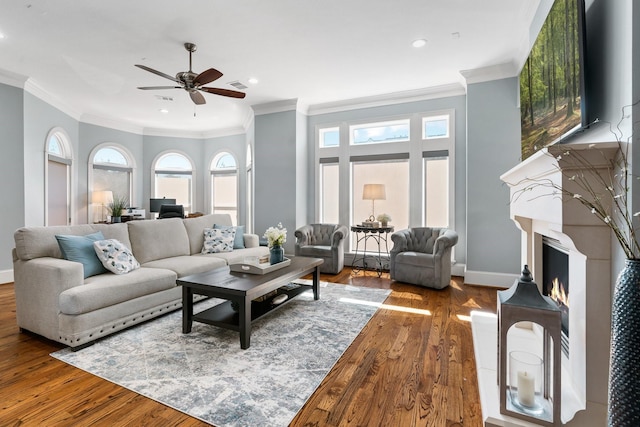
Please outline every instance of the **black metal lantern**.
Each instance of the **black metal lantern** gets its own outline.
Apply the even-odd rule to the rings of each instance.
[[[500,396],[500,413],[548,426],[561,425],[560,415],[561,401],[561,311],[555,302],[548,297],[542,295],[532,277],[527,265],[525,265],[520,278],[511,288],[498,292],[498,381]],[[542,328],[541,340],[529,340],[527,348],[517,348],[508,343],[508,332],[511,327],[520,322],[533,322]]]

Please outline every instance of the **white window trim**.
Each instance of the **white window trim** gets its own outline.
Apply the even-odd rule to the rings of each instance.
[[[93,220],[92,192],[93,194],[93,168],[94,164],[93,159],[98,151],[104,148],[112,147],[117,149],[125,158],[127,162],[127,166],[122,168],[130,169],[130,197],[131,203],[135,203],[137,195],[136,192],[136,173],[137,167],[135,159],[132,153],[127,148],[120,144],[113,142],[105,142],[99,144],[90,151],[88,166],[87,205],[87,222],[92,224]],[[119,167],[116,165],[108,165],[117,168]],[[98,165],[104,165],[104,163],[95,163]]]
[[[351,169],[350,156],[380,155],[407,152],[409,153],[410,183],[410,200],[418,200],[418,203],[413,202],[409,208],[409,226],[419,226],[425,224],[424,193],[424,168],[423,151],[436,151],[447,150],[449,159],[449,227],[455,227],[455,191],[456,159],[455,146],[456,141],[455,128],[456,120],[455,109],[445,109],[441,110],[425,111],[402,115],[375,117],[350,121],[332,122],[316,124],[314,129],[315,139],[314,179],[315,183],[315,220],[318,221],[321,216],[320,195],[321,186],[320,177],[320,158],[338,157],[339,169],[339,187],[340,223],[351,225]],[[391,123],[409,119],[410,125],[410,141],[351,145],[351,126],[386,123]],[[445,138],[423,139],[422,127],[423,118],[437,117],[449,115],[449,136]],[[337,147],[320,147],[320,129],[335,128],[339,128],[341,144]],[[348,247],[344,250],[348,252],[353,248]]]
[[[61,159],[69,161],[69,163],[65,162],[60,163],[67,163],[68,182],[68,186],[67,190],[69,203],[67,217],[67,224],[75,224],[75,217],[73,214],[75,210],[74,184],[76,179],[76,170],[74,167],[73,150],[70,143],[71,139],[63,127],[53,127],[47,134],[44,145],[45,156],[44,157],[44,225],[48,227],[48,198],[49,184],[48,180],[49,172],[49,160],[57,161],[56,159],[61,157],[57,154],[48,152],[50,138],[56,136],[61,145],[63,153]]]
[[[189,207],[189,213],[197,212],[195,195],[197,194],[196,189],[196,168],[193,159],[185,152],[181,150],[171,149],[169,150],[165,150],[157,154],[154,158],[151,164],[150,187],[150,197],[152,198],[159,197],[156,195],[156,165],[160,159],[168,154],[179,154],[185,157],[189,162],[191,166],[191,192],[190,197],[191,203]],[[167,171],[163,169],[158,169],[157,171],[161,173]],[[174,171],[179,173],[182,171]],[[182,172],[188,172],[187,170]]]
[[[237,216],[236,220],[239,225],[241,223],[240,214],[240,169],[237,157],[231,150],[225,149],[220,149],[212,157],[209,163],[209,168],[208,191],[207,193],[208,199],[209,212],[213,214],[214,210],[212,192],[213,194],[212,179],[214,175],[236,175],[236,208]],[[229,169],[214,169],[214,161],[222,154],[228,154],[232,156],[236,164],[235,169],[227,168]],[[225,207],[220,209],[225,210]]]

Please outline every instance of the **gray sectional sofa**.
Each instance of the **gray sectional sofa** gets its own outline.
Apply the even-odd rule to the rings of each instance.
[[[23,330],[27,330],[77,349],[92,343],[97,339],[181,307],[181,288],[175,285],[177,278],[224,266],[236,259],[241,260],[246,256],[259,256],[268,254],[268,248],[259,246],[258,235],[244,234],[244,248],[222,253],[200,254],[204,241],[204,229],[219,225],[232,225],[229,215],[212,214],[194,218],[135,221],[119,224],[89,224],[72,226],[24,227],[15,232],[15,247],[13,251],[14,278],[18,326]],[[125,274],[104,273],[84,278],[82,263],[64,260],[55,235],[87,235],[98,231],[107,239],[116,239],[129,248],[141,267]]]

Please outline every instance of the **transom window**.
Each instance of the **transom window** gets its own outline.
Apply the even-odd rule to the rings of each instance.
[[[355,125],[350,126],[350,141],[351,145],[371,144],[397,142],[409,141],[410,137],[410,131],[409,120],[403,120]]]
[[[424,117],[422,129],[423,129],[423,139],[428,139],[449,138],[449,117],[447,114],[442,116],[438,116]]]
[[[320,147],[339,147],[339,130],[338,126],[333,128],[325,128],[320,130]]]

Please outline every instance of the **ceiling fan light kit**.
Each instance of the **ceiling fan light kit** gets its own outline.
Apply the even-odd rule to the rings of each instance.
[[[153,86],[139,87],[137,89],[146,90],[183,89],[188,92],[194,104],[201,105],[207,103],[201,92],[205,92],[217,95],[241,99],[245,97],[245,93],[233,90],[227,89],[208,87],[203,86],[220,78],[223,74],[214,68],[210,68],[198,74],[192,71],[192,53],[197,50],[197,46],[192,43],[185,43],[184,46],[189,53],[189,71],[179,72],[173,77],[170,75],[140,64],[135,64],[135,66],[144,70],[173,81],[180,86]]]

